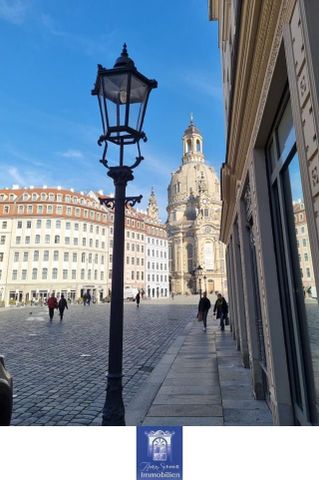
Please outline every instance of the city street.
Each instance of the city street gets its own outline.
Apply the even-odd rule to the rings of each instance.
[[[0,353],[5,356],[6,365],[14,380],[14,403],[12,425],[100,425],[105,393],[108,351],[109,316],[110,304],[90,306],[72,305],[65,313],[65,317],[61,323],[57,311],[52,323],[49,322],[47,307],[12,308],[0,310]],[[126,406],[135,395],[143,389],[143,383],[172,343],[184,330],[187,325],[194,317],[197,306],[180,304],[176,301],[152,303],[143,302],[138,310],[134,302],[125,304],[124,328],[124,362],[123,367],[124,401]]]

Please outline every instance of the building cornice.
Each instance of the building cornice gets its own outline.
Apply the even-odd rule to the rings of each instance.
[[[295,0],[285,0],[281,2],[272,0],[252,0],[248,2],[243,2],[240,21],[240,32],[237,65],[235,75],[233,101],[231,108],[232,114],[230,118],[226,161],[227,169],[222,170],[222,190],[223,210],[221,230],[221,240],[227,244],[231,231],[231,227],[236,214],[235,207],[237,199],[240,195],[244,186],[243,182],[247,169],[249,152],[254,148],[258,131],[262,117],[272,76],[282,37],[282,31],[283,25]],[[235,181],[229,182],[227,179],[228,175],[235,176]]]

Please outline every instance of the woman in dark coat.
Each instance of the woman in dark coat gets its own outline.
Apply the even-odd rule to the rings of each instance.
[[[215,303],[214,310],[214,315],[216,312],[216,318],[221,320],[220,321],[220,328],[223,332],[224,331],[225,327],[225,319],[227,318],[228,312],[228,306],[226,301],[224,297],[219,293],[217,295],[217,299]]]
[[[203,331],[206,331],[207,323],[207,318],[208,312],[211,307],[211,305],[210,301],[207,297],[207,293],[205,292],[204,292],[202,297],[199,302],[198,309],[198,313],[197,317],[201,320],[203,321]]]
[[[60,315],[60,321],[64,320],[63,319],[63,316],[65,308],[69,309],[68,308],[67,302],[64,296],[64,294],[61,294],[61,297],[58,304],[58,307]]]

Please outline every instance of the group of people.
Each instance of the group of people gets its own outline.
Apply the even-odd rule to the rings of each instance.
[[[219,326],[220,326],[221,331],[225,331],[225,326],[228,316],[228,305],[225,299],[221,293],[217,293],[217,298],[214,306],[213,313],[220,322]],[[197,316],[198,320],[203,322],[203,331],[206,331],[207,325],[207,317],[209,310],[211,307],[211,301],[207,298],[207,294],[205,291],[199,302],[198,307],[198,312]]]
[[[60,320],[62,322],[63,318],[65,308],[68,309],[68,306],[67,301],[64,296],[64,294],[61,294],[61,299],[60,297],[59,302],[53,293],[52,293],[47,302],[47,305],[49,310],[49,314],[50,322],[52,322],[54,315],[55,308],[59,310]]]

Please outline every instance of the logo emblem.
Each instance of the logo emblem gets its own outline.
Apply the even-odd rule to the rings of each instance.
[[[137,480],[156,478],[173,478],[182,480],[182,427],[164,427],[137,427]]]

